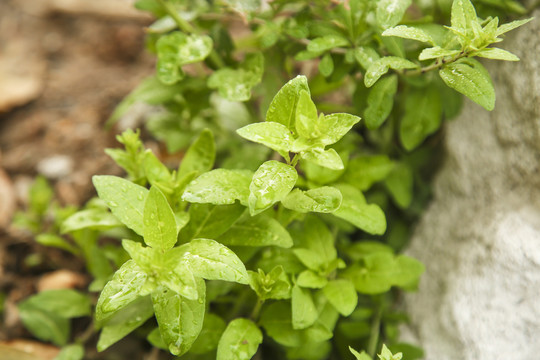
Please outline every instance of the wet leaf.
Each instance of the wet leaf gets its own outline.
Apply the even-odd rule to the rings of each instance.
[[[209,203],[219,205],[233,204],[237,199],[243,204],[248,204],[250,182],[252,181],[253,172],[247,170],[217,169],[204,173],[200,176],[188,184],[182,197],[183,200],[194,203]]]
[[[300,75],[286,83],[274,97],[268,109],[266,116],[266,122],[276,122],[282,124],[292,131],[295,131],[295,121],[296,107],[302,90],[309,93],[309,89],[306,77]]]
[[[331,213],[338,209],[341,204],[342,196],[340,192],[335,188],[326,186],[305,191],[299,189],[295,189],[286,196],[282,201],[283,206],[289,209],[303,213],[312,212]]]
[[[377,5],[376,14],[376,19],[379,25],[384,29],[392,27],[398,24],[404,16],[405,12],[412,2],[412,0],[380,0]]]
[[[277,202],[282,200],[292,189],[296,183],[298,176],[297,172],[293,167],[277,161],[267,161],[260,166],[253,176],[250,186],[249,205],[251,216],[255,215],[269,208]]]
[[[205,128],[193,142],[186,152],[180,164],[178,171],[178,178],[181,178],[192,172],[203,173],[211,170],[214,164],[216,153],[214,137],[211,131]]]
[[[276,151],[288,152],[291,148],[291,132],[286,126],[276,122],[265,122],[263,123],[256,123],[245,126],[236,131],[239,135],[248,140],[262,144]]]
[[[363,194],[358,190],[350,185],[340,185],[336,187],[342,192],[343,200],[340,208],[333,213],[337,217],[344,219],[348,221],[357,227],[371,234],[382,235],[386,230],[386,221],[385,214],[378,205],[372,204],[367,204]]]
[[[143,216],[144,228],[144,240],[147,245],[159,250],[164,251],[173,247],[177,241],[177,226],[175,216],[167,200],[161,191],[156,187],[152,186],[146,199]]]
[[[276,220],[270,217],[265,216],[261,215],[246,218],[232,225],[228,231],[218,238],[219,242],[229,246],[277,246],[287,248],[292,246],[293,242],[287,230]]]
[[[187,352],[198,337],[203,325],[205,310],[205,284],[202,279],[198,279],[197,284],[197,288],[198,296],[197,300],[190,300],[162,286],[152,293],[152,302],[162,338],[169,350],[174,355],[181,355]]]
[[[485,68],[477,61],[473,59],[463,59],[459,61],[445,66],[438,72],[445,83],[450,87],[463,94],[489,111],[493,110],[495,103],[495,91],[489,74]]]
[[[100,198],[105,201],[111,211],[120,221],[143,237],[144,232],[143,227],[143,219],[144,205],[148,190],[127,180],[114,176],[103,175],[105,176],[93,176],[92,180]]]
[[[263,340],[262,333],[255,323],[250,320],[242,318],[238,318],[230,322],[220,340],[217,351],[217,360],[249,360],[254,356]]]
[[[248,284],[248,275],[244,265],[235,253],[225,246],[213,240],[207,239],[195,239],[185,245],[183,260],[189,267],[195,276],[202,277],[208,280],[220,280],[236,282],[243,284]]]

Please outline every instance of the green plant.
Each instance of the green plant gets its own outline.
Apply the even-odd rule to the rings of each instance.
[[[138,131],[127,130],[117,139],[125,148],[106,150],[129,177],[96,176],[92,179],[99,195],[54,228],[56,242],[50,244],[83,256],[94,279],[89,290],[100,293],[95,309],[95,322],[65,350],[65,359],[81,359],[81,346],[95,327],[101,331],[97,347],[103,351],[138,328],[153,346],[190,359],[241,359],[260,358],[317,359],[350,357],[349,345],[367,350],[361,354],[351,350],[358,359],[372,359],[384,341],[380,359],[399,359],[401,351],[408,360],[422,357],[421,349],[399,342],[398,325],[408,318],[393,307],[400,290],[414,290],[424,267],[417,260],[398,253],[407,242],[409,228],[429,198],[426,170],[431,167],[437,137],[432,137],[443,121],[459,113],[460,92],[490,111],[496,98],[489,74],[474,57],[517,61],[516,55],[488,46],[502,40],[498,37],[530,20],[520,20],[499,26],[497,17],[479,18],[469,0],[455,0],[450,8],[439,4],[411,5],[411,0],[350,1],[342,4],[322,1],[272,1],[262,10],[256,1],[195,2],[189,3],[164,0],[140,0],[137,6],[153,12],[159,19],[149,27],[148,47],[157,53],[157,75],[146,80],[118,106],[109,123],[113,124],[137,102],[146,102],[158,108],[145,125],[153,135],[166,143],[169,152],[184,151],[180,166],[172,171],[144,146]],[[69,318],[88,315],[88,309],[72,308],[70,296],[86,296],[79,293],[43,293],[24,301],[19,307],[25,324],[38,338],[61,345],[69,343]],[[249,25],[247,35],[230,33],[228,23],[240,19]],[[489,0],[489,4],[524,13],[518,2]],[[64,297],[63,311],[39,297]],[[319,72],[309,77],[296,75],[306,66],[316,66]],[[430,19],[444,20],[449,12],[451,27],[441,26]],[[70,236],[73,242],[66,241],[58,232]]]

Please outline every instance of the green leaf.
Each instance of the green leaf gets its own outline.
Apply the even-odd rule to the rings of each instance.
[[[170,249],[177,243],[177,226],[175,216],[167,200],[161,191],[157,187],[152,186],[146,199],[143,216],[144,230],[144,240],[147,245],[153,248],[163,251]]]
[[[366,70],[376,61],[380,59],[380,57],[376,50],[371,47],[367,46],[361,46],[357,48],[356,48],[354,53],[355,57],[355,58],[360,65]]]
[[[307,47],[308,51],[313,52],[321,53],[332,49],[338,47],[344,47],[348,45],[348,41],[344,38],[340,36],[334,35],[328,35],[321,37],[317,38],[310,41]]]
[[[342,196],[338,189],[326,186],[305,191],[299,189],[295,189],[286,196],[282,201],[283,206],[289,209],[303,213],[312,212],[331,213],[338,209],[341,204]]]
[[[251,95],[251,89],[261,81],[264,70],[264,56],[260,53],[254,53],[247,56],[241,68],[235,70],[230,68],[223,68],[214,72],[208,79],[208,87],[218,90],[221,96],[231,101],[246,101],[250,99]]]
[[[417,260],[411,257],[404,255],[399,255],[396,259],[396,266],[399,270],[399,274],[394,277],[394,284],[406,290],[410,290],[412,291],[416,290],[420,277],[426,269],[423,264]]]
[[[43,310],[32,305],[24,302],[18,305],[19,315],[26,329],[28,329],[37,339],[44,341],[50,341],[59,346],[65,345],[68,339],[70,330],[70,324],[69,319],[58,316],[54,313]]]
[[[454,0],[452,4],[451,13],[451,27],[460,30],[472,30],[473,25],[471,24],[478,22],[477,17],[475,9],[470,0]]]
[[[152,302],[162,338],[173,355],[181,355],[187,352],[198,337],[203,325],[205,309],[205,282],[201,279],[197,279],[198,300],[190,300],[162,286],[152,293]]]
[[[158,55],[157,69],[157,73],[159,80],[168,85],[174,84],[184,77],[184,73],[181,68],[182,65],[198,62],[204,60],[210,53],[213,47],[213,41],[209,36],[203,35],[187,35],[178,31],[176,31],[169,34],[161,36],[157,42],[156,47]]]
[[[203,173],[211,170],[214,164],[216,153],[214,138],[212,133],[209,129],[204,129],[199,136],[191,145],[186,152],[180,164],[178,171],[178,178],[181,178],[192,172]]]
[[[105,201],[113,214],[123,223],[142,237],[144,233],[143,226],[143,217],[144,205],[148,190],[127,180],[114,176],[93,176],[92,180],[100,198]]]
[[[407,165],[403,163],[398,163],[394,168],[390,174],[385,180],[385,185],[396,204],[401,208],[404,209],[408,208],[411,203],[413,196],[413,173],[411,168]]]
[[[188,265],[195,276],[202,277],[208,280],[221,280],[241,283],[242,284],[248,284],[248,275],[244,265],[240,259],[230,249],[214,240],[206,239],[195,239],[182,247],[186,247],[183,259]]]
[[[182,196],[182,200],[194,203],[209,203],[219,205],[233,204],[237,199],[243,204],[248,204],[249,189],[253,174],[251,171],[247,170],[216,169],[205,173],[200,176],[188,184]]]
[[[63,222],[61,226],[61,233],[67,233],[83,229],[102,230],[118,227],[123,225],[114,215],[102,208],[94,208],[90,209],[79,211],[72,215]]]
[[[343,200],[340,208],[333,213],[337,217],[344,219],[348,221],[357,227],[371,234],[378,235],[382,235],[386,230],[386,219],[384,213],[378,205],[372,204],[367,204],[365,199],[362,193],[352,186],[343,184],[338,186],[343,196]]]
[[[420,54],[418,58],[421,61],[432,59],[436,59],[438,58],[445,57],[454,56],[460,53],[461,50],[452,50],[444,49],[438,46],[434,46],[436,47],[427,48],[423,50]]]
[[[245,126],[235,131],[242,137],[251,141],[262,144],[276,151],[288,152],[291,147],[291,132],[285,125],[275,122],[265,122],[263,123],[256,123]]]
[[[303,171],[307,177],[308,180],[314,184],[323,185],[332,183],[339,179],[346,169],[336,170],[332,170],[313,163],[309,161],[304,161],[300,163],[300,164]],[[339,154],[343,164],[345,168],[348,163],[349,151],[343,151]]]
[[[400,139],[405,149],[409,151],[414,149],[422,143],[426,137],[438,130],[440,126],[442,114],[441,101],[439,93],[435,87],[429,87],[422,90],[416,91],[411,91],[406,100],[405,107],[405,112],[400,125]]]
[[[71,318],[91,315],[91,303],[89,297],[77,291],[70,289],[59,289],[57,290],[47,290],[30,297],[24,301],[25,305],[33,307],[55,315],[62,318]]]
[[[373,360],[371,356],[370,356],[364,351],[362,351],[362,353],[357,352],[356,350],[349,346],[349,349],[351,352],[356,358],[356,360]]]
[[[353,126],[361,120],[360,117],[345,113],[336,113],[332,114],[326,115],[319,117],[317,124],[320,134],[317,139],[317,142],[323,145],[330,145],[337,142],[346,134],[350,131]]]
[[[137,299],[121,309],[105,321],[104,325],[101,331],[97,346],[98,351],[103,351],[123,338],[146,322],[154,313],[150,296],[145,296]]]
[[[224,2],[230,6],[236,11],[241,13],[246,14],[250,12],[253,12],[260,8],[261,4],[261,0],[224,0]],[[245,18],[245,15],[243,15],[243,18]]]
[[[255,292],[261,301],[264,301],[268,299],[289,299],[291,296],[291,285],[282,265],[277,265],[266,275],[263,270],[259,268],[258,272],[248,271],[250,278],[250,286]]]
[[[311,295],[311,291],[307,289],[303,289],[299,286],[295,285],[292,290],[292,297],[291,301],[292,309],[292,323],[293,329],[304,329],[314,324],[318,317],[318,313],[314,303]]]
[[[286,164],[276,161],[271,160],[264,163],[260,166],[253,176],[251,183],[249,187],[250,192],[249,197],[249,208],[252,216],[257,214],[269,208],[277,202],[282,200],[292,189],[296,183],[298,176],[295,168]]]
[[[377,5],[376,14],[376,19],[378,24],[384,29],[392,27],[398,24],[404,16],[405,12],[412,2],[412,0],[380,0]]]
[[[143,161],[143,166],[145,175],[149,183],[160,188],[164,192],[169,194],[173,192],[173,184],[172,186],[173,179],[169,170],[153,153],[151,150],[146,150],[144,154]]]
[[[311,270],[305,270],[299,274],[297,280],[296,284],[304,288],[320,289],[326,286],[328,282],[327,279],[317,274]]]
[[[329,149],[325,150],[322,148],[313,148],[308,151],[301,152],[301,158],[307,161],[320,166],[333,170],[344,170],[344,165],[342,160],[338,153],[333,149]]]
[[[392,75],[384,78],[377,82],[372,88],[369,93],[367,100],[368,105],[364,113],[366,125],[368,129],[373,130],[379,128],[384,122],[390,114],[392,110],[394,101],[394,96],[397,90],[398,80],[396,75]]]
[[[84,356],[84,349],[82,345],[78,344],[71,344],[62,348],[60,352],[58,354],[54,359],[55,360],[82,360]]]
[[[439,71],[439,75],[448,86],[463,94],[489,111],[493,110],[495,102],[495,91],[489,74],[485,68],[477,61],[473,59],[462,59],[460,61],[446,65]]]
[[[291,247],[293,244],[292,238],[284,227],[276,220],[267,216],[260,215],[246,218],[232,225],[229,230],[218,238],[220,243],[230,246],[277,246],[287,248]]]
[[[195,341],[190,349],[190,352],[196,354],[202,354],[207,353],[213,350],[217,347],[221,337],[226,328],[226,324],[224,320],[220,317],[212,313],[207,312],[205,315],[202,329],[196,341]]]
[[[322,58],[319,64],[319,71],[323,76],[327,77],[331,75],[334,70],[334,63],[332,57],[329,53],[326,53]]]
[[[162,251],[145,246],[140,242],[124,239],[122,242],[122,246],[124,249],[140,268],[148,274],[152,273],[155,267],[161,267],[160,260],[162,254]]]
[[[373,62],[370,67],[366,71],[364,81],[366,87],[370,87],[375,84],[380,77],[386,73],[387,73],[390,68],[396,70],[407,69],[411,69],[418,68],[418,65],[406,59],[400,57],[394,56],[387,56]]]
[[[424,269],[423,265],[415,259],[402,255],[395,257],[392,253],[384,252],[377,252],[363,256],[361,264],[355,264],[351,266],[345,271],[345,275],[353,282],[357,291],[366,294],[377,294],[387,292],[393,286],[398,286],[408,290],[414,290]]]
[[[263,339],[262,333],[255,323],[250,320],[242,318],[238,318],[230,322],[219,341],[217,352],[217,360],[248,360],[252,358],[257,351],[259,345],[262,343]]]
[[[29,206],[32,211],[40,216],[44,214],[47,210],[54,195],[54,193],[46,178],[42,176],[38,176],[34,181],[30,189],[29,194]]]
[[[276,302],[262,310],[260,322],[267,334],[280,344],[289,347],[298,347],[309,341],[324,341],[330,339],[333,335],[332,331],[322,324],[317,322],[312,326],[306,329],[300,330],[293,329],[292,324],[292,314],[291,305],[285,302]]]
[[[358,188],[359,190],[364,191],[368,190],[374,183],[384,180],[390,173],[394,167],[394,163],[385,155],[374,155],[370,156],[361,156],[350,160],[346,171],[343,177],[344,181]]]
[[[315,216],[308,216],[303,223],[301,230],[294,233],[295,240],[298,248],[293,249],[294,253],[304,265],[313,270],[318,271],[332,263],[337,257],[337,252],[334,243],[334,237],[326,225]]]
[[[47,233],[43,233],[36,236],[35,241],[45,246],[54,247],[68,251],[75,255],[79,255],[80,253],[79,249],[72,245],[66,240],[62,237],[57,235]],[[114,219],[118,222],[118,220]]]
[[[475,53],[474,54],[474,55],[479,57],[498,60],[513,61],[517,61],[521,60],[515,55],[505,50],[498,48],[485,48]]]
[[[112,279],[106,284],[101,293],[96,306],[96,312],[95,317],[98,322],[104,320],[116,312],[141,296],[148,295],[144,289],[148,276],[132,259],[123,264],[121,268],[117,270]]]
[[[496,30],[495,36],[499,36],[514,29],[523,25],[533,20],[535,18],[530,18],[528,19],[516,20],[509,23],[504,24],[498,27],[497,32]]]
[[[362,264],[355,264],[348,267],[345,273],[345,276],[349,277],[354,284],[357,291],[363,294],[379,294],[389,291],[394,282],[394,277],[397,273],[395,262],[394,255],[390,253],[379,252],[364,256]]]
[[[381,34],[384,36],[394,36],[402,38],[409,39],[429,43],[434,45],[434,41],[428,33],[422,29],[414,26],[399,25],[386,30]]]
[[[190,205],[189,213],[190,215],[190,220],[186,227],[180,232],[180,239],[186,242],[194,238],[217,238],[221,235],[229,230],[233,225],[242,215],[246,211],[245,207],[237,203],[229,205],[223,205],[219,206],[207,204],[197,204],[195,203]]]
[[[317,122],[318,116],[316,107],[314,103],[311,99],[310,94],[306,91],[301,91],[298,101],[296,109],[296,120],[295,124],[297,133],[303,138],[310,139],[318,138],[321,134],[317,126]]]
[[[402,353],[391,354],[393,353],[387,348],[385,344],[383,344],[382,347],[381,352],[378,356],[380,360],[401,360],[402,358]]]
[[[275,96],[269,106],[266,116],[266,122],[276,122],[285,125],[290,131],[295,131],[295,120],[296,108],[301,92],[305,91],[309,93],[309,89],[306,76],[299,75],[285,84]]]
[[[329,282],[323,289],[324,294],[328,300],[337,311],[344,316],[349,316],[353,312],[357,305],[358,301],[358,296],[355,289],[354,284],[350,280],[346,279],[337,279]]]

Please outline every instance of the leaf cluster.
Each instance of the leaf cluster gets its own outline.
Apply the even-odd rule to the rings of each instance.
[[[492,45],[502,41],[504,34],[531,20],[519,20],[500,25],[496,15],[508,10],[523,15],[526,11],[515,1],[478,1],[477,11],[469,0],[414,3],[410,0],[292,1],[275,0],[263,6],[258,0],[219,1],[138,0],[135,6],[153,13],[157,19],[147,30],[147,47],[157,56],[156,75],[145,79],[115,110],[108,122],[112,126],[141,102],[153,108],[145,119],[146,129],[182,160],[175,168],[144,146],[139,130],[127,130],[116,138],[122,147],[105,151],[127,173],[127,178],[104,175],[92,177],[98,196],[78,210],[51,205],[53,192],[43,179],[38,179],[32,190],[29,212],[19,215],[18,223],[31,230],[42,244],[61,248],[83,259],[93,279],[88,291],[99,293],[93,316],[99,334],[98,351],[103,351],[130,334],[142,335],[154,346],[181,358],[239,360],[254,358],[321,359],[350,357],[350,351],[360,360],[373,359],[380,347],[380,360],[421,359],[422,350],[399,341],[399,324],[408,319],[393,306],[400,291],[414,291],[425,268],[417,260],[399,253],[406,244],[411,227],[430,197],[428,179],[436,164],[437,132],[444,122],[460,113],[461,93],[491,111],[496,97],[489,73],[476,58],[516,61],[518,57]],[[85,294],[41,293],[19,304],[24,324],[36,337],[63,346],[69,343],[69,318],[90,315],[91,304]],[[60,359],[78,360],[83,357],[81,340],[63,348]],[[61,309],[48,300],[63,297]],[[76,296],[82,307],[71,305]]]

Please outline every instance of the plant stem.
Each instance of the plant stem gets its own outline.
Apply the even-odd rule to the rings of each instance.
[[[290,163],[291,166],[294,167],[296,166],[300,158],[300,154],[298,152],[297,155],[296,153]]]
[[[256,304],[251,314],[250,315],[250,319],[254,321],[256,321],[259,315],[261,309],[264,302],[264,300],[258,299]]]
[[[92,320],[88,326],[82,334],[76,339],[76,343],[83,344],[84,344],[95,334],[95,330],[94,321]]]
[[[195,32],[195,28],[190,24],[182,18],[181,18],[176,10],[172,4],[165,0],[158,0],[159,3],[173,19],[181,30],[187,33],[191,33]]]
[[[445,60],[444,58],[440,58],[436,60],[433,64],[423,67],[419,69],[408,71],[406,70],[402,72],[403,75],[410,76],[414,76],[418,75],[423,74],[432,70],[438,69],[444,66],[445,65],[452,63],[464,57],[466,57],[471,53],[469,52],[465,52],[463,51],[457,55],[449,60]]]
[[[369,340],[368,345],[368,353],[372,359],[376,355],[377,347],[379,340],[380,329],[382,312],[382,307],[378,305],[377,311],[372,321],[371,327],[371,331]]]

